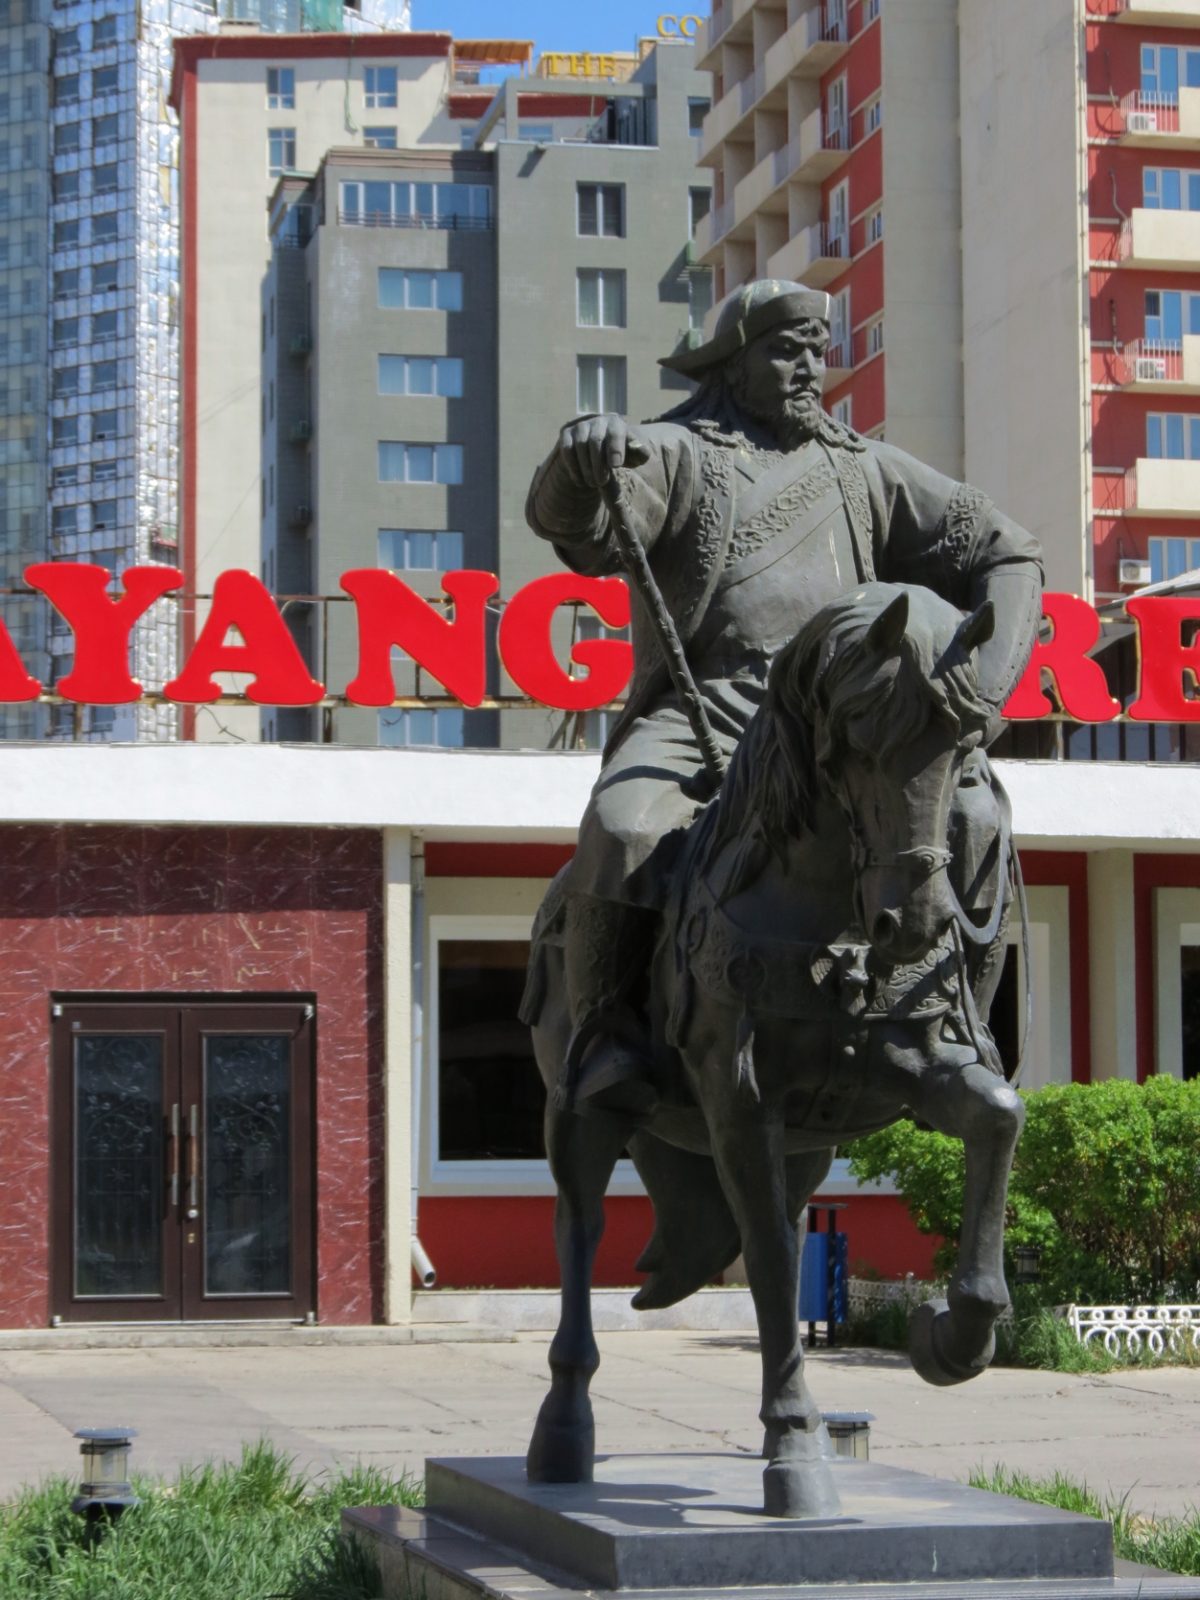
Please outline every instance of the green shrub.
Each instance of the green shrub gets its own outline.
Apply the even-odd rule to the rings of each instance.
[[[1194,1300],[1200,1285],[1200,1081],[1185,1083],[1161,1075],[1140,1086],[1124,1080],[1046,1088],[1026,1095],[1027,1116],[1010,1183],[1006,1244],[1010,1254],[1017,1245],[1035,1245],[1041,1249],[1041,1304]],[[852,1172],[862,1181],[892,1176],[919,1231],[941,1237],[935,1267],[944,1274],[953,1266],[961,1222],[964,1163],[961,1143],[903,1122],[847,1146]]]

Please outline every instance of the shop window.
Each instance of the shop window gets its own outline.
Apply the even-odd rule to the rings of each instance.
[[[437,1158],[439,1162],[499,1162],[544,1159],[543,1121],[546,1094],[534,1058],[530,1032],[516,1017],[524,986],[529,947],[526,939],[476,938],[443,938],[436,944],[437,1074]]]

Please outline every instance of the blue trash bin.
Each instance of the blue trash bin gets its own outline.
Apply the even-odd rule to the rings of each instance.
[[[809,1323],[809,1344],[816,1345],[816,1323],[826,1324],[828,1344],[834,1344],[836,1324],[845,1322],[847,1311],[848,1239],[846,1234],[836,1231],[834,1207],[820,1207],[828,1213],[827,1231],[816,1231],[817,1207],[809,1212],[809,1231],[804,1235],[800,1274],[799,1319]]]

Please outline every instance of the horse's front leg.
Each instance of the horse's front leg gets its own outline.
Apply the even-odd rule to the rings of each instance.
[[[975,1059],[960,1068],[922,1078],[922,1092],[912,1105],[913,1113],[940,1132],[961,1138],[964,1146],[965,1182],[959,1256],[944,1301],[928,1301],[915,1312],[910,1328],[910,1353],[915,1370],[927,1381],[942,1386],[968,1381],[986,1368],[995,1352],[994,1327],[1010,1300],[1003,1269],[1003,1240],[1008,1177],[1026,1111],[1017,1093]]]
[[[588,1386],[600,1362],[592,1326],[590,1296],[594,1258],[604,1230],[604,1195],[616,1162],[636,1126],[635,1120],[599,1110],[580,1115],[548,1104],[546,1116],[547,1157],[558,1188],[555,1216],[555,1244],[562,1279],[560,1321],[549,1351],[551,1386],[539,1412],[527,1456],[527,1477],[540,1482],[591,1482],[594,1465],[594,1425]]]
[[[761,1419],[765,1430],[764,1509],[768,1515],[799,1518],[835,1515],[841,1507],[826,1456],[827,1438],[820,1413],[806,1385],[798,1313],[800,1239],[794,1219],[795,1195],[789,1200],[781,1112],[734,1103],[713,1119],[714,1151],[722,1183],[739,1227],[747,1276],[757,1315],[763,1376]]]

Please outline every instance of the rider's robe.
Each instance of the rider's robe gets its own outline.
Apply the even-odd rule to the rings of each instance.
[[[653,423],[637,430],[651,458],[628,474],[636,531],[675,623],[718,740],[728,755],[763,699],[773,656],[825,603],[856,584],[873,579],[924,584],[964,610],[986,598],[988,576],[1002,569],[1025,569],[1040,578],[1040,549],[1033,536],[999,513],[986,496],[882,442],[863,439],[825,417],[819,435],[790,452],[766,451],[706,424]],[[627,705],[605,750],[602,771],[583,820],[566,886],[577,892],[637,905],[658,906],[685,830],[696,814],[697,802],[687,785],[702,766],[694,736],[667,674],[647,613],[634,593],[635,671]],[[556,450],[534,476],[526,510],[529,523],[573,570],[592,576],[623,572],[605,504],[596,491],[579,485],[571,463]],[[1014,621],[1033,642],[1037,611]]]

